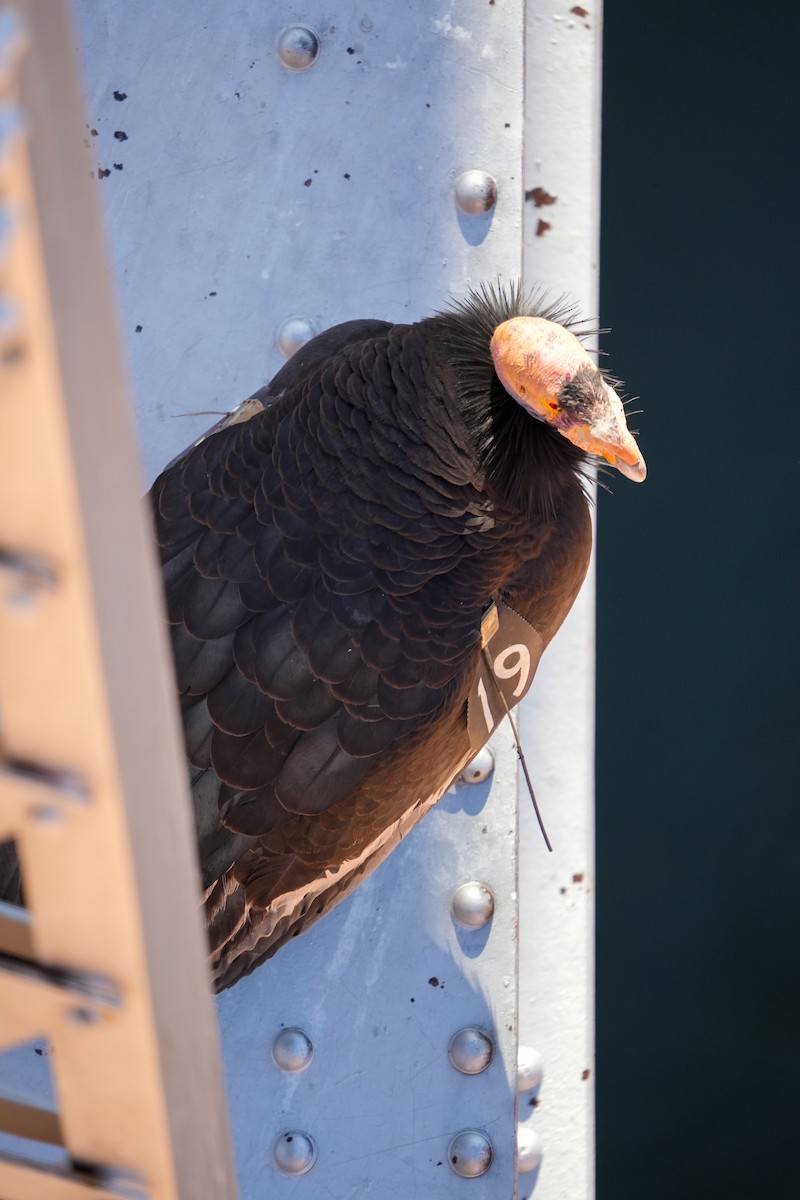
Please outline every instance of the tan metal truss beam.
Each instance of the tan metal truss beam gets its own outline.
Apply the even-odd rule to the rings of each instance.
[[[81,1170],[44,1170],[18,1160],[0,1158],[0,1195],[9,1200],[122,1195],[115,1180],[159,1200],[215,1200],[235,1195],[217,1035],[205,963],[190,813],[158,586],[145,514],[141,511],[138,464],[91,165],[82,143],[84,117],[68,10],[63,0],[28,0],[3,13],[20,15],[29,50],[19,58],[20,38],[4,37],[0,82],[4,111],[0,198],[10,233],[0,267],[0,510],[0,840],[15,839],[29,915],[0,911],[0,949],[13,956],[0,963],[0,1049],[36,1036],[50,1040],[58,1115],[11,1100],[0,1108],[7,1130],[62,1141]]]

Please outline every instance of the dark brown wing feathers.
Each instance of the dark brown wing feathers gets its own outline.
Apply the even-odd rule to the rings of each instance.
[[[152,497],[192,779],[210,939],[219,986],[227,986],[346,894],[381,859],[451,779],[469,750],[463,709],[477,664],[481,614],[501,592],[548,638],[563,618],[584,573],[590,543],[585,499],[573,474],[563,500],[567,535],[548,517],[536,522],[488,494],[467,428],[459,414],[458,388],[441,330],[433,320],[413,327],[356,321],[329,331],[298,352],[260,395],[267,407],[252,418],[219,431],[181,457],[155,482]]]

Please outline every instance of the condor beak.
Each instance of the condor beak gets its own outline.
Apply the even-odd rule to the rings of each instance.
[[[646,478],[646,465],[634,437],[627,427],[623,405],[615,391],[603,380],[601,395],[596,394],[589,422],[583,423],[579,422],[559,429],[564,436],[582,449],[604,459],[628,479],[641,484]]]
[[[637,463],[632,465],[617,457],[612,464],[626,477],[634,482],[641,483],[646,479],[647,471],[645,461],[640,457]]]

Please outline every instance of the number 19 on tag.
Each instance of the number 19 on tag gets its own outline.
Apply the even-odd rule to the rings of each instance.
[[[529,689],[543,649],[543,642],[539,632],[521,616],[500,600],[484,617],[482,630],[483,640],[475,677],[468,700],[467,719],[470,744],[475,751],[481,748],[509,711],[522,699]]]
[[[521,643],[516,643],[501,651],[496,657],[490,659],[493,675],[510,709],[524,693],[529,680],[531,667],[531,657],[527,646]],[[484,678],[480,676],[477,686],[477,693],[486,727],[486,734],[490,734],[505,714],[504,709],[494,717],[488,696]],[[493,698],[496,705],[500,703],[496,694]],[[514,686],[507,682],[499,682],[514,680]]]

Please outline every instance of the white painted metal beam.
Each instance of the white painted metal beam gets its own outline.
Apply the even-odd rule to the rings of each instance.
[[[537,1200],[589,1200],[594,1194],[594,567],[573,609],[542,661],[533,690],[522,706],[521,727],[538,796],[555,851],[544,855],[535,822],[520,795],[520,1039],[535,1052],[536,1073],[543,1071],[542,1084],[520,1097],[523,1127],[544,1159],[534,1181]],[[526,36],[525,163],[525,277],[575,301],[589,321],[599,316],[599,212],[602,3],[575,5],[544,0],[529,0]],[[519,1196],[531,1195],[531,1187],[522,1176]]]

